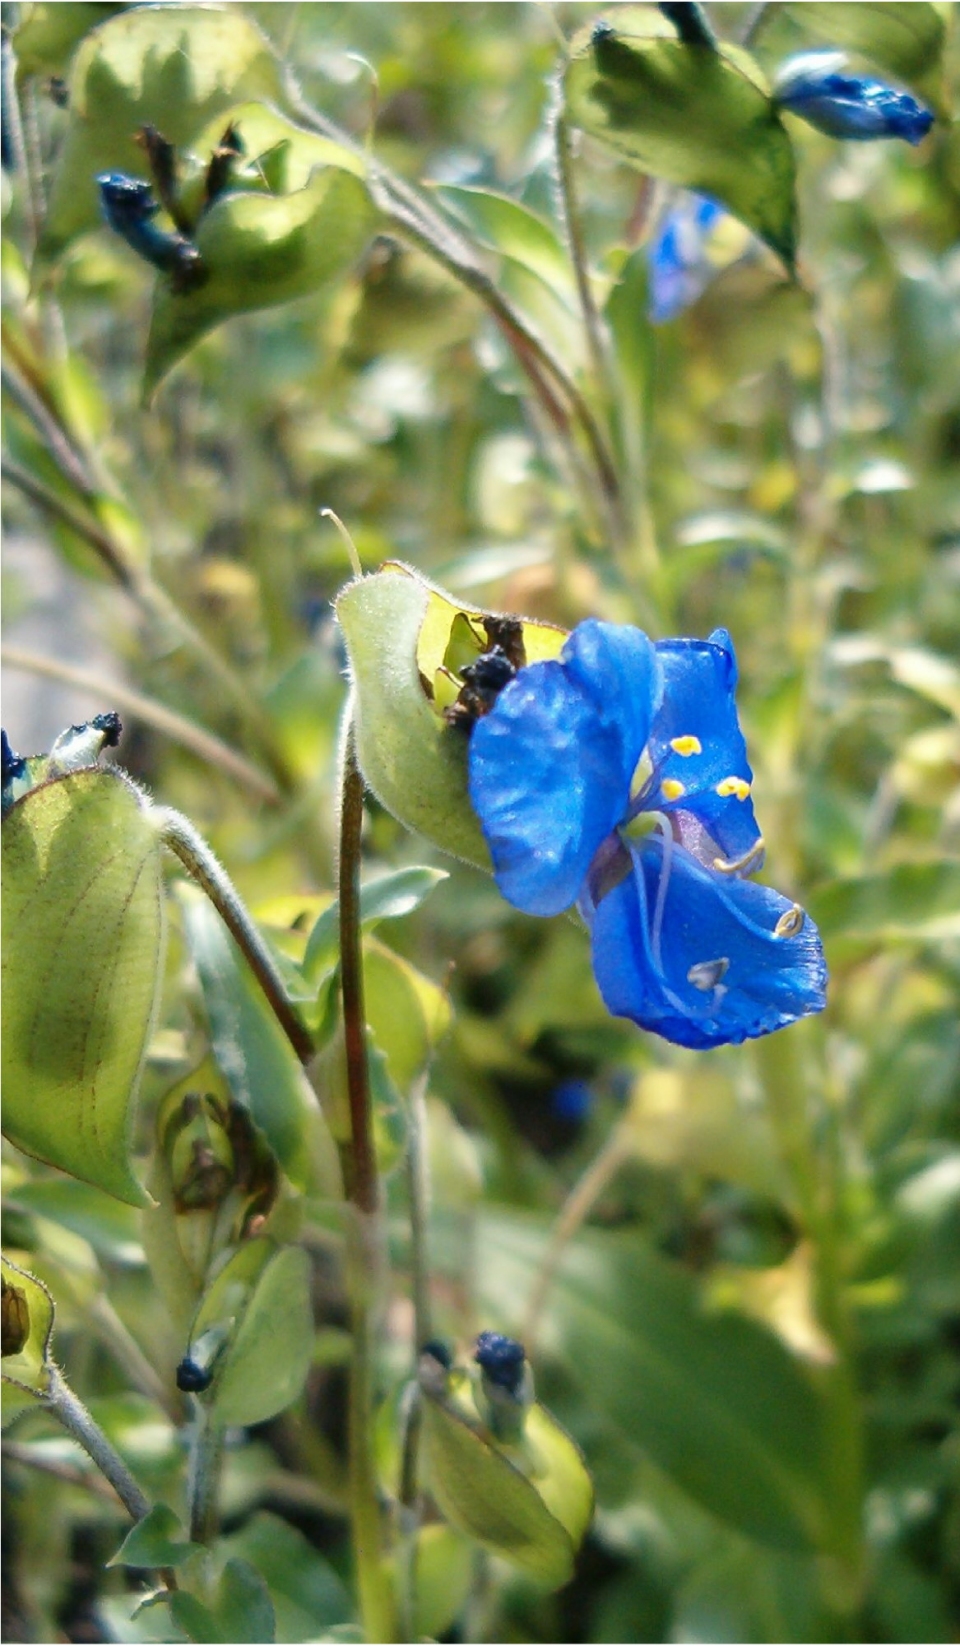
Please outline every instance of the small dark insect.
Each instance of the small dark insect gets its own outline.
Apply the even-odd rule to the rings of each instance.
[[[65,80],[58,76],[51,76],[44,87],[52,102],[59,108],[66,108],[69,104],[69,92]]]
[[[212,1371],[201,1366],[187,1355],[178,1365],[176,1371],[176,1385],[181,1391],[195,1393],[205,1391],[211,1384],[213,1377]]]
[[[108,225],[140,256],[170,277],[172,291],[181,295],[191,290],[207,278],[198,249],[179,232],[164,232],[151,221],[159,209],[149,182],[119,173],[103,173],[97,179],[103,212]]]
[[[446,723],[458,727],[469,735],[476,720],[490,712],[499,694],[526,662],[526,657],[521,619],[512,617],[486,616],[482,622],[490,644],[488,650],[480,654],[474,663],[462,668],[461,677],[463,683],[455,703],[443,711]]]

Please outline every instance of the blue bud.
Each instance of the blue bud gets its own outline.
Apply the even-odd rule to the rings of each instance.
[[[933,123],[934,115],[909,94],[868,77],[848,75],[837,70],[842,54],[807,54],[788,63],[778,79],[773,98],[779,107],[800,117],[828,136],[864,141],[898,137],[916,146],[927,135]]]
[[[474,1358],[490,1383],[504,1389],[513,1396],[519,1393],[524,1379],[525,1363],[525,1350],[519,1342],[498,1333],[487,1331],[480,1333],[476,1342]]]
[[[176,1370],[176,1383],[179,1391],[195,1393],[205,1391],[211,1384],[213,1375],[211,1371],[200,1365],[190,1357],[186,1355],[179,1363]]]
[[[136,253],[156,268],[170,275],[173,290],[183,294],[200,284],[206,277],[200,254],[192,242],[179,232],[164,232],[151,221],[160,209],[149,182],[117,172],[99,174],[97,181],[103,213],[107,223]]]

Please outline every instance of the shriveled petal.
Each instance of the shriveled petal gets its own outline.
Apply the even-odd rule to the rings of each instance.
[[[645,745],[659,694],[660,675],[653,644],[639,630],[588,620],[571,633],[559,660],[525,667],[500,694],[493,709],[474,727],[469,752],[469,793],[490,850],[498,886],[507,900],[530,914],[555,915],[576,900],[596,849],[626,815],[632,776]]]
[[[630,844],[632,871],[595,906],[590,900],[580,903],[591,930],[594,972],[607,1009],[678,1044],[701,1049],[764,1035],[823,1008],[827,973],[817,927],[778,892],[755,883],[727,878],[703,868],[676,843],[666,848],[658,835]]]
[[[729,861],[741,860],[756,850],[760,839],[751,797],[752,774],[735,704],[737,669],[732,640],[725,629],[717,629],[708,640],[678,639],[657,642],[656,650],[665,676],[662,704],[654,722],[650,742],[655,785],[642,801],[644,809],[660,809],[677,815],[682,840],[694,855],[710,865],[715,855],[712,842]],[[708,838],[701,850],[699,843],[704,831]]]

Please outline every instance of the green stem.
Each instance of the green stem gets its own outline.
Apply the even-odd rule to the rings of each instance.
[[[567,1246],[583,1224],[602,1193],[617,1174],[632,1152],[624,1128],[619,1127],[612,1132],[571,1190],[554,1224],[546,1251],[529,1300],[523,1332],[523,1338],[528,1355],[532,1354],[546,1300]]]
[[[374,1382],[374,1325],[381,1264],[382,1239],[379,1184],[374,1142],[364,1006],[360,913],[360,871],[363,810],[363,780],[357,765],[352,721],[346,728],[343,753],[338,871],[341,986],[351,1133],[347,1165],[346,1275],[350,1307],[353,1350],[350,1366],[348,1428],[350,1511],[359,1608],[367,1641],[388,1642],[397,1639],[393,1586],[383,1561],[383,1529],[373,1445]]]
[[[604,511],[613,529],[620,531],[621,495],[619,475],[611,451],[589,403],[561,361],[530,327],[499,289],[478,260],[473,245],[415,189],[374,158],[334,123],[310,106],[291,82],[288,93],[291,109],[306,125],[344,146],[363,160],[378,206],[397,231],[411,240],[481,301],[500,325],[558,434],[569,443],[569,434],[564,427],[566,416],[558,417],[558,402],[565,402],[574,421],[578,424],[591,456]]]
[[[197,1399],[195,1423],[191,1441],[190,1464],[187,1493],[189,1506],[189,1534],[192,1541],[208,1544],[216,1537],[218,1526],[217,1501],[223,1452],[223,1432],[210,1407]]]
[[[68,1385],[58,1367],[50,1363],[48,1370],[48,1382],[44,1399],[47,1406],[73,1438],[81,1445],[114,1489],[133,1521],[138,1522],[150,1512],[151,1504],[121,1458],[83,1404]]]
[[[258,981],[273,1012],[301,1063],[306,1067],[316,1054],[313,1039],[289,1001],[281,974],[257,927],[228,876],[205,840],[186,818],[171,808],[155,808],[153,813],[163,842],[180,860],[211,901],[239,946]]]
[[[554,120],[555,149],[560,202],[570,257],[575,276],[587,343],[597,387],[608,390],[610,374],[606,340],[602,320],[596,305],[590,280],[582,218],[575,180],[570,129],[565,119],[559,113]]]

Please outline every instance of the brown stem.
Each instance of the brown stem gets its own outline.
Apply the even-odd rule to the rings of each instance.
[[[363,780],[357,763],[352,725],[346,735],[341,792],[341,818],[338,871],[339,895],[340,968],[351,1135],[348,1194],[360,1213],[374,1215],[380,1202],[373,1134],[363,990],[359,879],[363,809]]]

